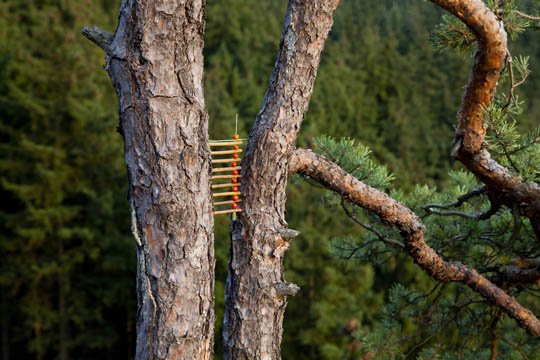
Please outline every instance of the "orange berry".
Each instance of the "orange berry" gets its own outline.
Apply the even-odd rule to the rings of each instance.
[[[236,144],[233,148],[234,150],[238,150],[239,148]]]
[[[239,199],[239,198],[236,194],[234,197],[233,195],[233,200],[236,201],[240,200]]]
[[[233,157],[234,159],[238,159],[239,158],[238,154],[234,154]]]
[[[233,178],[232,181],[233,183],[237,183],[239,181],[235,178]]]
[[[236,167],[237,165],[236,161],[235,163],[234,161],[231,165],[233,166],[231,167]]]
[[[238,187],[236,186],[235,186],[232,188],[233,192],[237,192],[238,191]]]
[[[235,209],[239,206],[235,203],[232,204],[232,209]]]
[[[238,171],[236,170],[234,170],[233,173],[233,175],[238,175]]]
[[[236,134],[232,137],[236,140],[240,139],[239,138],[239,135],[237,134]]]

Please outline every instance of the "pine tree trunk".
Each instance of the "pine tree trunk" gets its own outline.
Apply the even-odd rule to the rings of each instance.
[[[223,337],[225,359],[280,359],[280,346],[283,329],[282,325],[287,295],[293,295],[298,288],[284,281],[282,261],[289,244],[279,231],[287,228],[285,217],[286,188],[288,175],[288,163],[296,142],[296,136],[310,100],[322,50],[333,22],[332,15],[340,0],[290,0],[287,13],[277,62],[271,77],[269,87],[249,139],[242,165],[242,191],[244,195],[244,211],[232,225],[231,238],[232,246],[226,290],[226,304]]]
[[[118,27],[113,37],[95,28],[85,28],[82,33],[103,48],[108,54],[106,67],[119,98],[120,114],[120,131],[124,137],[133,230],[136,239],[138,260],[137,283],[138,302],[136,359],[211,359],[213,349],[214,303],[214,270],[212,198],[210,188],[210,153],[208,139],[208,118],[203,93],[203,38],[205,22],[205,0],[122,0]]]

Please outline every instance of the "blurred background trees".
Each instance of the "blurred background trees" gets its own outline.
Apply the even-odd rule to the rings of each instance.
[[[135,306],[135,251],[129,228],[126,179],[121,137],[115,132],[117,121],[116,97],[103,70],[103,53],[78,34],[83,25],[94,24],[110,32],[114,31],[119,1],[91,0],[4,0],[0,5],[0,299],[0,359],[126,359],[133,358]],[[449,153],[455,118],[471,64],[470,52],[439,52],[431,45],[430,34],[440,21],[442,11],[432,4],[416,0],[382,1],[345,0],[336,12],[335,23],[325,50],[311,105],[301,132],[299,146],[314,147],[314,138],[323,134],[353,138],[372,149],[375,160],[388,166],[400,189],[411,190],[416,183],[446,188],[452,185],[447,171],[460,166],[451,163]],[[301,286],[300,294],[289,299],[282,346],[284,359],[345,359],[358,357],[359,337],[381,327],[381,311],[397,291],[394,284],[414,285],[418,291],[428,290],[433,283],[406,257],[398,255],[373,264],[346,263],[336,256],[331,240],[357,231],[355,224],[336,209],[322,190],[292,182],[289,187],[288,223],[303,234],[294,240],[285,262],[287,279]],[[286,2],[269,0],[208,0],[206,43],[206,96],[210,117],[210,138],[229,138],[233,134],[235,114],[239,114],[239,134],[247,136],[262,100],[277,51]],[[521,98],[528,99],[518,120],[519,129],[529,130],[540,124],[540,102],[533,100],[540,89],[540,33],[533,30],[510,44],[511,53],[530,56],[531,79],[516,91]],[[216,296],[217,316],[216,347],[221,345],[219,322],[223,312],[223,292],[229,249],[227,217],[216,218]],[[406,319],[400,319],[405,330],[413,333],[417,325]]]
[[[120,138],[115,132],[117,113],[114,93],[102,71],[103,55],[82,41],[78,31],[88,20],[112,29],[118,7],[105,1],[5,1],[0,4],[0,112],[2,120],[0,127],[0,191],[2,199],[0,213],[0,286],[2,290],[2,356],[7,359],[121,358],[129,355],[134,342],[133,329],[136,301],[133,295],[136,258],[130,233],[124,164]]]

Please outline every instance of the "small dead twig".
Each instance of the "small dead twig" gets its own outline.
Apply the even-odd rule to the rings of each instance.
[[[517,10],[513,10],[512,12],[524,18],[525,18],[536,21],[540,21],[540,17],[537,17],[526,14],[521,12]]]
[[[379,240],[392,246],[404,249],[404,244],[396,240],[385,237],[382,233],[370,225],[363,222],[359,220],[357,216],[350,211],[347,207],[343,200],[341,204],[347,216],[359,225],[365,229],[375,234]]]
[[[484,185],[473,190],[466,194],[460,196],[455,202],[448,204],[437,204],[435,203],[424,205],[423,208],[431,208],[448,209],[453,207],[457,207],[461,206],[464,202],[474,197],[485,193],[487,189],[488,188]]]

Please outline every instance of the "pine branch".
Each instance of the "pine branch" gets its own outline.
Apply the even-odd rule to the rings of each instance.
[[[509,340],[503,337],[501,337],[501,340],[509,345],[518,351],[525,360],[529,360],[524,350],[520,347]]]
[[[521,12],[517,10],[513,10],[512,12],[522,17],[527,19],[536,21],[540,21],[540,17],[532,16]]]
[[[534,217],[529,219],[530,221],[530,223],[534,233],[539,245],[540,245],[540,229],[539,222],[537,217]]]
[[[485,193],[487,189],[485,185],[459,197],[457,201],[449,204],[442,204],[432,203],[422,206],[422,209],[426,211],[428,216],[432,214],[440,216],[457,216],[469,219],[488,220],[491,216],[495,215],[500,208],[500,204],[493,202],[489,210],[482,212],[475,213],[469,214],[464,212],[456,211],[441,211],[433,210],[433,208],[446,209],[453,207],[458,207],[462,205],[465,201],[470,199],[474,197]]]
[[[513,59],[511,53],[507,49],[507,56],[506,61],[508,65],[509,74],[510,78],[510,84],[509,95],[507,103],[503,106],[503,110],[506,110],[512,102],[516,103],[514,92],[516,88],[523,84],[531,73],[527,68],[522,74],[522,79],[516,83],[515,80],[513,70]]]
[[[487,186],[483,185],[473,190],[466,194],[460,196],[455,202],[448,204],[440,204],[432,203],[424,205],[423,208],[431,208],[448,209],[454,207],[459,207],[466,201],[476,196],[478,196],[486,193]]]
[[[459,282],[466,285],[486,299],[497,306],[515,320],[533,336],[540,337],[540,322],[533,313],[519,304],[516,300],[476,271],[462,264],[455,264],[444,260],[430,247],[426,243],[424,239],[424,226],[416,214],[384,193],[366,185],[347,173],[336,164],[308,150],[296,150],[292,155],[290,162],[290,173],[299,173],[312,178],[331,190],[340,194],[344,199],[373,213],[380,217],[383,223],[397,228],[403,238],[405,249],[418,265],[437,281],[446,282]]]
[[[403,249],[404,245],[400,242],[386,237],[380,232],[376,229],[370,225],[363,222],[354,214],[348,209],[343,200],[341,204],[347,216],[359,225],[365,229],[375,234],[380,241],[389,245]]]
[[[110,46],[113,40],[113,35],[110,34],[102,30],[95,26],[91,26],[89,27],[85,27],[81,30],[81,34],[89,40],[104,50],[108,55],[111,51]]]
[[[440,211],[434,210],[428,207],[422,207],[428,214],[428,215],[432,214],[440,216],[457,216],[469,219],[485,220],[494,215],[499,208],[492,207],[486,212],[482,212],[469,214],[464,212],[456,211]]]
[[[526,268],[524,269],[517,266],[507,266],[504,270],[502,274],[502,281],[512,284],[524,284],[537,283],[540,279],[540,265],[533,268]]]
[[[486,128],[484,120],[484,112],[488,107],[496,88],[499,77],[507,52],[507,37],[503,24],[495,14],[480,0],[430,0],[434,3],[447,10],[464,22],[477,38],[478,47],[475,56],[475,61],[458,115],[459,122],[454,138],[454,145],[452,155],[464,164],[466,168],[488,187],[489,192],[495,196],[498,202],[512,208],[515,203],[519,204],[521,213],[529,218],[540,215],[540,186],[532,182],[523,182],[518,174],[513,174],[506,168],[496,162],[485,148],[484,143]]]

